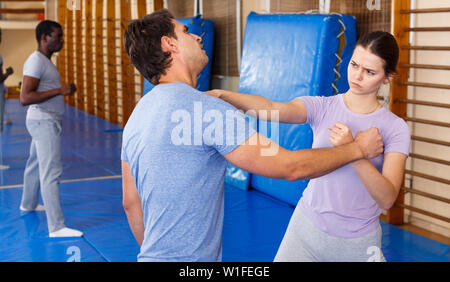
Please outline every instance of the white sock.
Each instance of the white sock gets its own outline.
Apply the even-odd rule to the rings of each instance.
[[[6,165],[0,165],[0,170],[7,170],[11,167],[10,166]]]
[[[65,227],[49,234],[49,237],[79,237],[83,236],[83,232]]]
[[[21,206],[20,205],[20,210],[25,212],[40,211],[45,211],[45,207],[42,205],[38,204],[35,209],[31,209],[31,210],[26,209]]]

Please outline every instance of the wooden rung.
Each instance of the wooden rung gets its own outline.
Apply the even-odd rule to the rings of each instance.
[[[450,46],[401,46],[402,49],[411,50],[421,50],[438,51],[450,51]]]
[[[402,187],[401,189],[406,192],[408,192],[432,199],[444,202],[450,204],[450,199],[449,199],[432,194],[415,189],[408,188],[406,187]]]
[[[410,82],[400,81],[399,84],[402,85],[415,86],[420,87],[435,88],[450,89],[450,85],[442,84],[425,83],[419,82]]]
[[[450,12],[450,7],[448,8],[436,8],[420,9],[402,10],[400,10],[400,14],[420,13],[435,13],[446,12]]]
[[[415,171],[409,170],[405,170],[405,173],[410,175],[419,177],[434,181],[450,185],[450,180],[426,174]]]
[[[437,31],[450,31],[450,27],[415,27],[413,28],[404,28],[403,31],[406,32],[414,31],[416,32]]]
[[[0,9],[0,14],[41,14],[45,13],[45,10],[43,9]]]
[[[411,153],[408,155],[412,158],[420,159],[428,161],[442,164],[446,165],[450,165],[450,161],[448,161],[431,157],[418,154],[412,153]]]
[[[450,70],[450,66],[442,65],[436,65],[418,64],[400,64],[399,67],[402,68],[419,68],[428,69],[445,70]]]
[[[446,127],[450,127],[450,123],[434,121],[430,120],[421,119],[409,117],[404,117],[405,122],[406,121],[409,121],[414,122],[427,124],[439,126]]]
[[[443,221],[448,222],[450,223],[450,218],[445,217],[434,213],[417,208],[412,206],[399,203],[396,202],[395,205],[412,211],[426,215]]]
[[[440,140],[429,138],[422,137],[413,135],[411,136],[411,140],[421,141],[423,142],[435,144],[447,146],[450,146],[450,142]]]
[[[440,103],[424,101],[412,99],[396,99],[395,98],[394,103],[403,103],[420,105],[436,107],[449,108],[450,108],[450,104]]]

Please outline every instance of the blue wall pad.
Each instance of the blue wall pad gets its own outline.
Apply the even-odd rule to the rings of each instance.
[[[196,16],[191,18],[182,18],[177,20],[188,27],[189,32],[202,37],[203,48],[206,52],[209,59],[207,66],[203,69],[199,76],[196,88],[202,91],[206,91],[210,90],[210,78],[213,55],[214,39],[214,23],[210,20],[203,19],[200,14]],[[143,95],[149,92],[153,87],[153,86],[148,80],[144,79]]]
[[[225,179],[225,183],[226,183],[242,190],[247,190],[250,182],[251,176],[248,172],[237,167],[230,163],[228,163],[226,171]],[[258,121],[257,119],[247,115],[246,114],[246,118],[249,124],[252,128],[257,129],[257,125]]]
[[[299,96],[328,96],[333,95],[334,89],[331,84],[337,79],[334,70],[338,61],[335,55],[339,49],[340,41],[338,37],[341,29],[342,15],[279,14],[261,15],[253,12],[248,15],[244,39],[239,86],[239,92],[260,95],[279,102],[287,102]],[[257,175],[251,175],[251,186],[256,189],[282,200],[292,205],[296,205],[309,181],[301,180],[291,182],[283,180],[271,179]],[[313,136],[312,131],[309,125],[289,124],[279,124],[278,134],[267,136],[285,148],[291,150],[297,150],[311,147]],[[349,17],[345,20],[347,33],[355,32],[354,26],[355,22],[353,18]],[[258,121],[258,131],[264,128],[270,129],[272,125],[263,121]]]

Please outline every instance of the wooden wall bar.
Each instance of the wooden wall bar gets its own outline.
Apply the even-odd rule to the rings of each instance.
[[[137,10],[138,18],[140,18],[144,17],[147,13],[146,0],[137,0]],[[140,77],[140,82],[141,86],[140,90],[142,94],[143,91],[144,81],[144,78],[141,74]],[[153,3],[157,3],[157,1]]]
[[[119,123],[118,114],[117,107],[118,109],[117,100],[117,87],[116,62],[116,43],[115,36],[116,38],[115,25],[115,0],[107,0],[107,31],[106,35],[107,39],[107,53],[108,75],[108,82],[109,120],[114,123]]]
[[[66,23],[67,27],[66,28],[65,43],[65,47],[67,51],[67,83],[75,82],[74,79],[75,64],[74,55],[74,42],[73,37],[74,33],[73,30],[73,11],[67,10],[67,8],[63,7],[66,11]],[[70,96],[66,98],[67,103],[72,106],[75,106],[75,96]]]
[[[85,105],[85,110],[90,114],[95,114],[95,99],[93,67],[94,66],[93,43],[92,31],[93,29],[92,4],[92,0],[85,0],[85,19],[86,17],[85,26],[85,47],[86,45],[85,54],[85,60],[86,86],[84,93],[86,106]]]
[[[400,10],[410,9],[410,0],[395,0],[393,4],[394,6],[394,30],[393,32],[399,46],[405,45],[409,45],[409,34],[404,32],[403,31],[404,27],[409,27],[410,21],[409,14],[400,14]],[[403,99],[407,99],[407,86],[399,84],[399,81],[408,81],[408,70],[406,69],[398,68],[398,73],[391,85],[391,91],[390,108],[392,112],[401,117],[406,116],[406,104],[395,102],[397,98]],[[387,213],[387,221],[392,224],[403,224],[404,220],[404,210],[402,206],[404,203],[404,190],[401,190],[395,204]],[[399,60],[399,64],[409,64],[409,51],[400,49]]]
[[[68,9],[64,1],[58,2],[58,21],[63,25],[65,45],[58,57],[58,67],[61,77],[61,81],[65,83],[74,82],[78,88],[74,96],[65,98],[66,103],[77,108],[106,119],[114,123],[124,125],[126,122],[142,92],[143,78],[135,73],[134,67],[125,51],[123,43],[123,35],[131,19],[132,9],[136,9],[138,17],[143,17],[147,12],[147,0],[139,0],[135,2],[124,0],[119,1],[109,0],[80,0],[81,8],[75,11]],[[160,0],[155,2],[162,5]]]
[[[122,124],[125,125],[134,107],[134,87],[134,69],[131,62],[129,57],[125,50],[123,42],[123,37],[127,27],[128,23],[131,18],[131,10],[130,6],[129,1],[125,0],[121,0],[120,9],[120,33],[121,37],[120,42],[121,71],[122,89]]]
[[[60,74],[60,81],[61,85],[65,85],[67,82],[67,74],[66,70],[67,62],[67,58],[66,51],[67,45],[64,45],[60,52],[58,54],[58,63],[57,67]],[[58,4],[58,21],[62,26],[63,30],[63,34],[67,33],[66,32],[66,13],[65,4],[67,4],[63,1],[59,1]]]
[[[106,118],[105,99],[105,86],[104,63],[104,59],[103,36],[103,1],[95,1],[95,79],[96,85],[95,89],[96,97],[96,115],[104,120]],[[91,90],[94,91],[94,89]]]
[[[75,99],[75,105],[78,109],[85,110],[84,95],[84,79],[83,58],[84,52],[83,48],[82,37],[82,15],[83,3],[84,2],[80,1],[81,8],[80,10],[76,10],[74,15],[75,19],[75,38],[74,47],[76,58],[76,82],[77,90],[74,95]]]

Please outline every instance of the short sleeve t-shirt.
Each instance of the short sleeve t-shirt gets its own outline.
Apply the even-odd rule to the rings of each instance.
[[[311,180],[304,192],[299,204],[303,211],[318,228],[327,233],[334,236],[348,238],[359,237],[374,231],[378,224],[378,218],[382,210],[367,191],[351,164],[348,164],[326,175]],[[384,148],[384,153],[377,157],[370,160],[381,174],[385,154],[391,152],[398,152],[408,156],[410,143],[410,131],[405,121],[384,108],[369,114],[358,114],[351,111],[346,107],[342,94],[330,97],[313,97],[309,96],[299,97],[305,105],[307,113],[307,121],[311,126],[314,135],[313,148],[334,147],[329,141],[329,129],[338,121],[347,125],[351,130],[354,136],[358,132],[374,127],[378,128],[383,138]]]
[[[224,210],[224,179],[227,162],[224,156],[232,151],[255,133],[245,119],[245,115],[229,104],[199,91],[184,83],[159,84],[139,101],[125,127],[123,135],[122,160],[128,162],[142,203],[145,230],[143,243],[137,261],[222,261],[222,231]]]
[[[51,60],[39,51],[34,51],[28,58],[24,64],[23,71],[23,75],[32,77],[40,80],[36,92],[43,92],[61,87],[59,73],[56,67]],[[62,114],[64,113],[64,97],[61,95],[57,95],[49,99],[40,103],[30,105],[27,112],[27,119],[33,119],[37,120],[46,119],[60,119]]]

